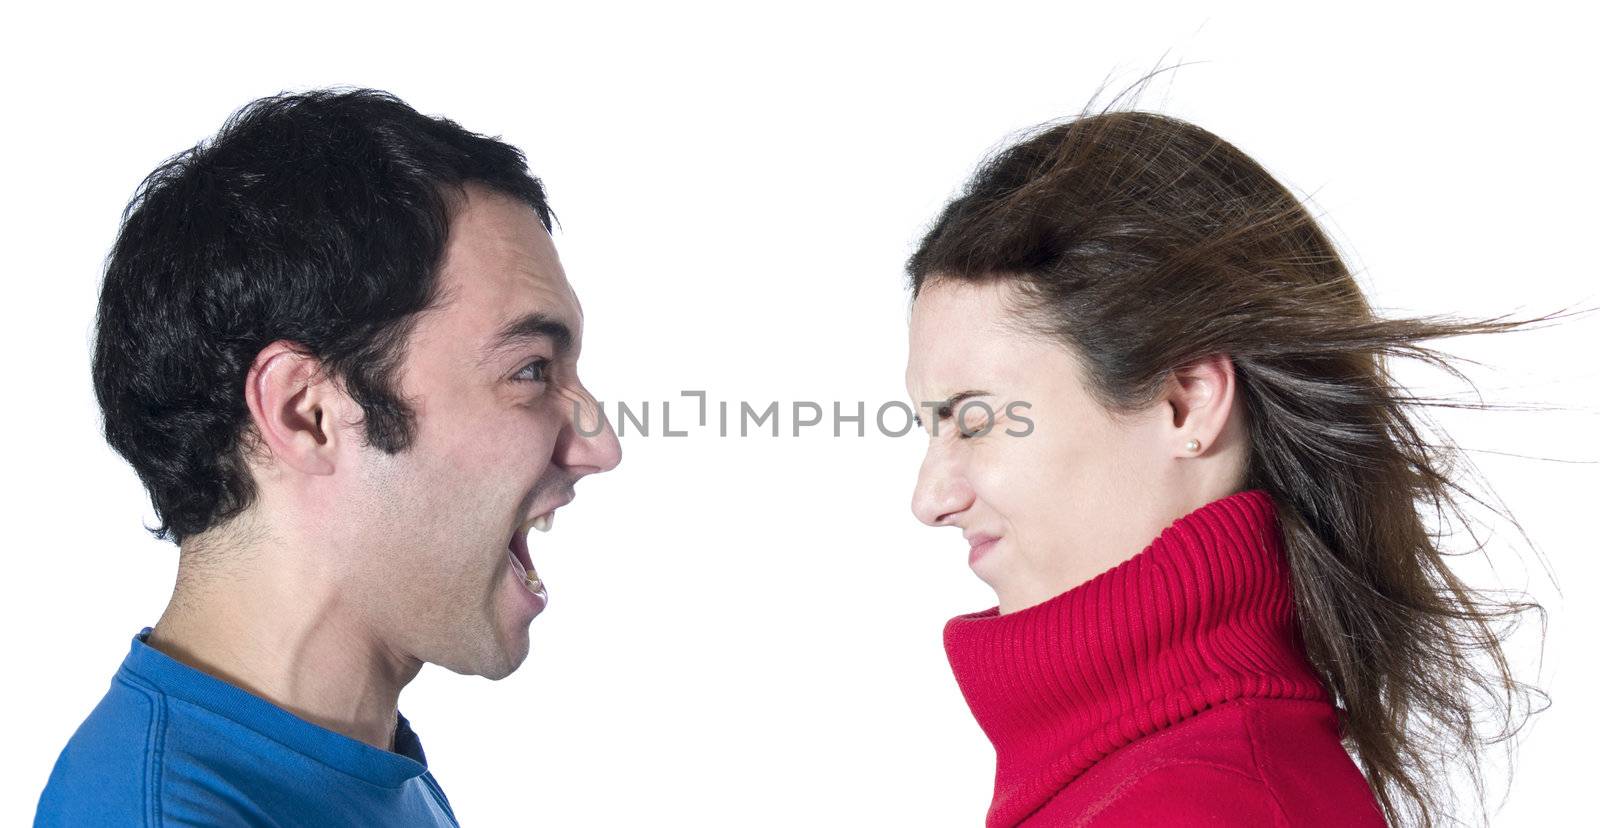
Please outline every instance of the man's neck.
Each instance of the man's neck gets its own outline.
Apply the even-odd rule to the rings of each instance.
[[[173,598],[148,638],[147,644],[183,663],[249,691],[314,724],[386,750],[393,750],[399,692],[418,673],[421,663],[389,651],[366,630],[332,581],[315,573],[292,573],[277,567],[253,567],[243,561],[224,575],[180,571]]]

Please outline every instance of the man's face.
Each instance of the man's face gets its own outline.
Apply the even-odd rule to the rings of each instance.
[[[347,526],[335,534],[356,547],[340,557],[359,563],[340,580],[358,594],[373,633],[394,655],[439,664],[456,672],[501,678],[521,664],[529,650],[529,625],[546,601],[525,583],[521,571],[537,563],[539,532],[524,546],[526,523],[567,503],[580,476],[614,468],[621,458],[617,437],[576,375],[584,318],[549,237],[532,209],[517,200],[473,185],[452,219],[436,307],[421,315],[407,345],[396,385],[416,413],[417,436],[409,449],[393,456],[362,446]]]

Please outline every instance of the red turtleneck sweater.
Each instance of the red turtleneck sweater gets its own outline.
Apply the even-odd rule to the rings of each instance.
[[[1335,709],[1302,652],[1274,503],[1267,492],[1257,489],[1226,496],[1177,519],[1139,555],[1040,605],[1000,616],[996,608],[951,619],[944,630],[945,647],[960,687],[979,724],[996,747],[995,793],[986,819],[988,828],[1016,826],[1382,826],[1381,812],[1362,774],[1341,745]]]

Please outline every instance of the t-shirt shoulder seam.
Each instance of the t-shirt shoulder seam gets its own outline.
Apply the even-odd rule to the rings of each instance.
[[[459,826],[459,822],[454,814],[453,809],[450,805],[439,784],[430,772],[425,772],[421,777],[425,782],[427,788],[437,804],[441,807],[453,824]]]
[[[125,675],[117,675],[116,681],[129,689],[145,697],[150,710],[145,739],[146,766],[141,793],[143,803],[142,816],[146,825],[158,826],[163,824],[162,801],[165,738],[167,727],[166,697],[164,693],[130,671]]]

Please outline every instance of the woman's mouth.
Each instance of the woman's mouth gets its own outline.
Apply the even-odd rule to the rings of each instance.
[[[986,554],[991,550],[998,541],[999,537],[984,535],[976,535],[968,539],[970,544],[969,559],[969,566],[974,566]]]

